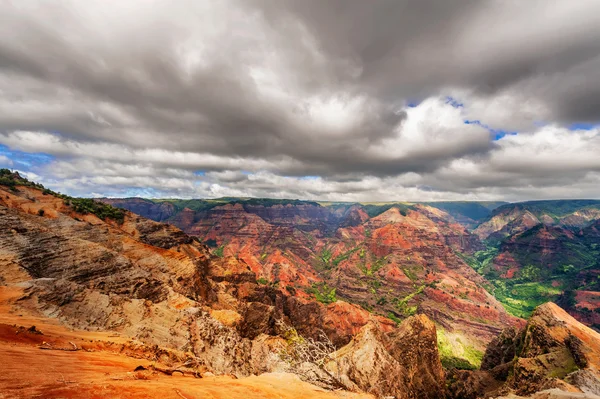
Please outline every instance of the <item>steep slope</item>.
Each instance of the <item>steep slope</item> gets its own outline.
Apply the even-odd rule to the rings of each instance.
[[[463,332],[478,349],[504,326],[515,322],[483,287],[487,283],[457,256],[453,247],[459,248],[462,244],[467,247],[471,246],[470,236],[462,227],[433,220],[426,216],[428,209],[403,211],[393,208],[356,227],[339,229],[335,237],[317,245],[319,253],[314,266],[330,287],[336,287],[338,295],[394,318],[403,318],[418,312],[425,313],[447,330]]]
[[[333,354],[332,359],[327,366],[332,375],[336,376],[353,390],[361,389],[379,397],[390,395],[398,399],[409,398],[441,398],[445,396],[444,373],[436,345],[436,327],[425,315],[418,315],[405,320],[393,334],[383,335],[377,325],[369,324],[362,328],[349,344]]]
[[[553,201],[534,201],[504,205],[494,210],[493,215],[474,230],[486,246],[485,250],[463,256],[467,262],[494,285],[493,293],[513,315],[528,317],[536,306],[547,301],[557,301],[575,317],[591,326],[600,326],[600,313],[594,312],[600,304],[598,277],[599,273],[600,238],[597,227],[600,222],[600,200],[557,200]]]

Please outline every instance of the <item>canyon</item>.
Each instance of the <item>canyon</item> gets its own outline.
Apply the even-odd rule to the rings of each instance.
[[[0,378],[0,394],[10,397],[205,397],[335,397],[458,398],[503,397],[507,395],[563,395],[600,395],[597,370],[600,353],[600,335],[592,329],[595,319],[580,308],[595,305],[594,269],[581,255],[594,249],[600,228],[589,203],[550,223],[526,208],[517,216],[508,204],[395,203],[391,204],[321,203],[293,200],[228,199],[153,201],[141,199],[77,199],[50,191],[15,174],[2,172],[11,183],[0,187],[0,362],[9,366]],[[526,315],[511,310],[497,285],[516,279],[522,285],[524,272],[540,286],[563,268],[565,261],[561,256],[571,261],[564,274],[572,277],[572,291],[554,284],[557,302],[574,316],[552,303],[538,306]],[[526,211],[542,222],[530,227],[512,227],[532,217],[520,217]],[[537,273],[526,263],[547,262],[549,274]]]

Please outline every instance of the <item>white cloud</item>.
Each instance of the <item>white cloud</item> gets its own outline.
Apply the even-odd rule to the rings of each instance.
[[[0,155],[0,166],[5,167],[9,167],[13,165],[13,161],[9,158],[3,155]]]
[[[47,3],[25,0],[0,4],[0,142],[11,150],[50,154],[54,158],[40,167],[33,161],[28,171],[54,187],[82,195],[128,195],[134,192],[152,196],[266,196],[340,200],[517,199],[564,196],[600,196],[597,182],[599,145],[598,130],[572,132],[564,128],[573,122],[600,123],[600,25],[596,23],[600,2],[581,0],[576,4],[541,1],[444,2],[384,0],[368,4],[361,0],[296,1],[226,0],[217,2],[138,0],[116,3],[64,0]],[[486,128],[519,133],[495,140]],[[0,162],[20,167],[27,163],[1,155]],[[445,100],[450,95],[465,106],[457,108]],[[417,107],[402,107],[412,101]]]

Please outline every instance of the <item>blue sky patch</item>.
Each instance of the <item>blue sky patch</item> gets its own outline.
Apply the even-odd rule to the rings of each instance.
[[[25,171],[31,171],[39,167],[52,162],[55,158],[51,155],[44,153],[31,153],[13,150],[4,145],[0,145],[0,154],[10,159],[14,163],[10,165],[13,169],[17,169]]]
[[[594,123],[574,123],[568,126],[569,130],[591,130],[595,128],[600,127],[600,124]]]
[[[464,103],[463,103],[456,99],[450,96],[447,96],[446,99],[445,103],[448,104],[449,104],[455,108],[464,108]]]
[[[517,134],[517,132],[498,129],[494,129],[478,120],[465,120],[464,123],[467,124],[471,124],[480,126],[488,130],[492,135],[494,141],[498,140],[507,135],[513,135]]]

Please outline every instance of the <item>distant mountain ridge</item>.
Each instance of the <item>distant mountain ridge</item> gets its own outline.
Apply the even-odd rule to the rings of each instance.
[[[303,205],[327,208],[334,214],[342,212],[354,206],[361,206],[370,217],[374,217],[393,207],[401,209],[408,209],[420,204],[427,205],[444,211],[466,226],[473,227],[491,215],[493,210],[508,203],[501,201],[455,201],[421,202],[332,202],[289,199],[254,198],[240,198],[226,197],[214,199],[151,199],[136,197],[128,198],[100,198],[99,200],[146,216],[158,221],[165,221],[187,208],[197,212],[207,211],[215,207],[230,204],[242,204],[246,210],[261,206],[268,207],[293,205],[291,206]]]

